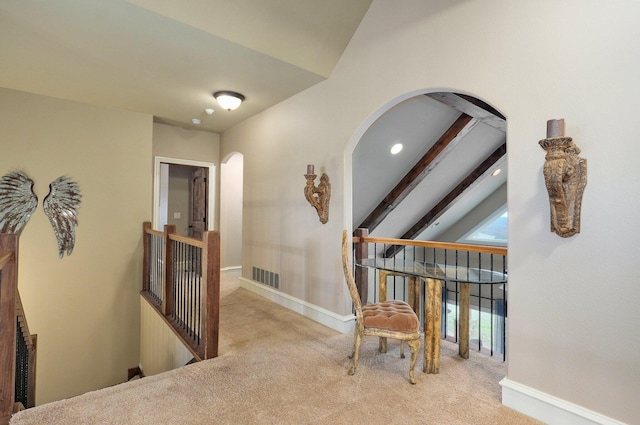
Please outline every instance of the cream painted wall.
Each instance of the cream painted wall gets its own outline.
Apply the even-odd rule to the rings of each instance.
[[[640,392],[640,333],[636,330],[640,300],[636,273],[631,266],[639,255],[636,212],[640,210],[637,130],[636,99],[640,89],[640,40],[640,4],[630,0],[532,0],[402,1],[402,8],[395,2],[375,0],[331,78],[224,132],[221,155],[238,150],[245,157],[243,249],[243,277],[249,280],[252,265],[280,273],[282,292],[339,314],[350,313],[340,266],[340,231],[351,226],[350,155],[365,129],[391,106],[408,97],[428,91],[455,90],[483,98],[508,116],[510,250],[508,379],[545,397],[603,418],[632,423],[640,422],[637,403]],[[548,198],[542,176],[544,153],[537,142],[544,137],[547,119],[566,118],[567,130],[589,162],[589,179],[582,206],[582,233],[566,240],[549,232]],[[303,196],[305,166],[311,162],[330,176],[333,192],[329,222],[323,226]]]
[[[151,159],[152,116],[97,107],[0,88],[0,144],[3,153],[0,157],[0,174],[23,169],[35,182],[35,189],[40,201],[38,209],[22,232],[20,240],[19,287],[31,332],[38,334],[37,385],[36,403],[41,404],[126,381],[128,368],[137,367],[139,359],[140,313],[138,295],[142,270],[141,223],[151,217]],[[55,236],[42,208],[42,201],[48,192],[48,184],[61,175],[66,175],[79,183],[82,194],[75,248],[71,256],[59,260]]]
[[[214,163],[214,164],[219,165],[219,135],[215,133],[188,129],[159,123],[153,123],[153,155]]]
[[[190,193],[190,186],[191,178],[194,168],[185,166],[171,165],[169,168],[169,187],[167,223],[176,225],[176,230],[178,234],[185,236],[189,236],[189,229],[191,212]],[[179,218],[176,218],[176,213],[179,213]]]
[[[243,182],[243,158],[242,154],[236,153],[221,164],[220,216],[221,258],[221,267],[224,269],[241,267],[242,261],[242,236]]]
[[[140,367],[146,376],[150,376],[177,368],[183,366],[189,362],[193,357],[191,353],[176,336],[172,329],[167,325],[156,310],[144,299],[140,296],[141,326],[140,353]]]

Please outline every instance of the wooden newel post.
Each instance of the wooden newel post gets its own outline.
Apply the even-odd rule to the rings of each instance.
[[[6,262],[0,272],[0,357],[0,424],[8,423],[13,411],[15,400],[16,345],[16,330],[17,284],[18,262],[17,258],[19,238],[18,234],[5,234],[0,236],[0,254]]]
[[[143,231],[142,235],[143,241],[143,265],[142,288],[143,293],[149,291],[149,266],[150,239],[147,234],[147,230],[151,230],[151,222],[143,222]]]
[[[204,296],[202,301],[204,304],[201,309],[202,316],[201,321],[204,325],[203,329],[204,341],[204,359],[210,359],[218,356],[219,309],[220,303],[220,236],[218,231],[206,231],[203,236],[204,247],[202,253],[203,262],[206,266],[203,271],[202,279]]]
[[[365,305],[368,301],[368,273],[366,268],[362,267],[355,267],[355,273],[354,277],[357,288],[360,295],[362,304]],[[354,263],[358,263],[361,260],[368,258],[368,244],[364,242],[356,243]],[[363,238],[368,236],[368,229],[364,228],[359,228],[354,231],[354,236]]]
[[[170,239],[170,235],[176,234],[176,225],[165,225],[163,241],[164,241],[163,254],[162,258],[164,271],[162,277],[162,292],[163,296],[162,305],[162,311],[163,315],[167,316],[174,312],[173,297],[173,288],[174,286],[172,281],[174,272],[174,255],[173,244]]]

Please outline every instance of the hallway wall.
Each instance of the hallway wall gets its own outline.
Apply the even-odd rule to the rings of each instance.
[[[20,236],[19,288],[31,332],[38,334],[36,403],[41,404],[127,381],[127,368],[137,367],[139,361],[140,315],[138,295],[141,285],[142,264],[141,247],[142,222],[151,218],[151,148],[152,116],[93,106],[0,88],[0,144],[3,153],[0,157],[0,174],[21,170],[34,180],[40,204]],[[57,242],[51,226],[42,209],[42,201],[49,191],[48,184],[62,174],[79,183],[82,196],[75,248],[70,256],[58,258]]]
[[[629,52],[640,51],[640,4],[627,0],[531,0],[516,2],[505,0],[430,1],[404,0],[400,8],[395,1],[375,0],[330,78],[238,125],[222,134],[222,156],[236,150],[245,156],[243,263],[243,277],[250,282],[252,266],[279,273],[281,293],[300,300],[303,310],[310,311],[306,303],[343,316],[351,313],[340,263],[340,235],[343,228],[351,229],[351,152],[368,126],[395,103],[426,91],[457,91],[481,98],[505,113],[508,119],[507,143],[509,155],[509,321],[508,376],[503,394],[521,396],[524,401],[518,408],[545,415],[550,407],[565,411],[569,408],[600,421],[640,422],[640,411],[635,408],[640,390],[640,367],[635,354],[640,351],[640,335],[636,330],[640,292],[635,289],[637,278],[629,266],[638,255],[636,211],[640,210],[640,197],[636,196],[639,175],[635,96],[640,90],[640,59]],[[549,231],[549,201],[542,174],[545,154],[537,142],[546,136],[546,120],[566,118],[567,130],[589,162],[589,180],[582,205],[582,234],[563,239]],[[323,226],[303,196],[305,164],[315,164],[317,171],[328,173],[333,187],[329,222]]]

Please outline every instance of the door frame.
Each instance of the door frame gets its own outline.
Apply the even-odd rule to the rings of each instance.
[[[207,222],[207,230],[215,230],[214,222],[215,208],[215,168],[215,164],[207,162],[197,161],[177,158],[173,158],[158,156],[154,156],[154,180],[153,207],[152,212],[153,216],[152,221],[152,228],[158,230],[163,230],[158,228],[160,208],[162,184],[161,179],[161,164],[165,163],[171,165],[183,165],[195,167],[208,168],[208,183]]]

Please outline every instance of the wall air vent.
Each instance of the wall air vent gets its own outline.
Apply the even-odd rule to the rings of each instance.
[[[279,274],[256,267],[252,267],[252,280],[262,283],[275,289],[279,289]]]

